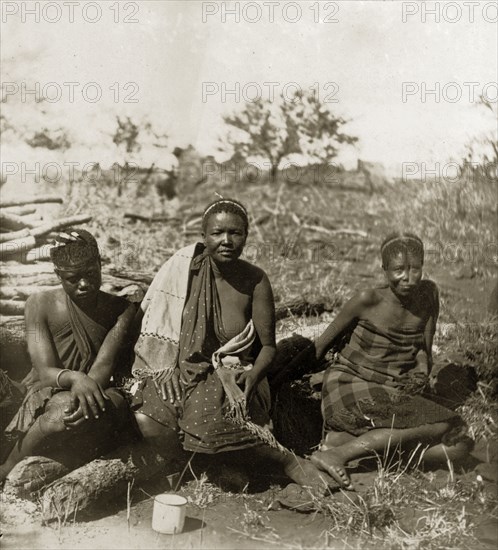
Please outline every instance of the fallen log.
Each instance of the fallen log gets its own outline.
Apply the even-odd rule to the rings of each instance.
[[[129,302],[136,303],[140,303],[144,299],[145,293],[141,286],[134,284],[130,284],[121,289],[117,294],[118,296],[125,297]]]
[[[44,245],[44,246],[37,248],[32,249],[28,252],[21,255],[21,261],[24,263],[30,263],[40,261],[47,261],[51,259],[50,254],[51,245]]]
[[[65,518],[72,518],[77,514],[87,510],[98,501],[99,505],[111,499],[115,500],[121,497],[125,506],[128,482],[132,480],[139,482],[146,481],[163,470],[166,471],[166,462],[156,454],[152,448],[142,441],[131,446],[124,447],[108,455],[103,459],[97,459],[73,471],[49,485],[42,496],[42,517],[45,522],[58,521],[64,522]]]
[[[21,199],[4,199],[0,200],[0,207],[4,207],[19,206],[30,204],[56,203],[63,203],[62,197],[54,195],[39,195],[37,196],[28,196]]]
[[[64,218],[51,222],[33,224],[33,227],[29,227],[25,224],[19,228],[11,228],[17,230],[1,234],[0,235],[0,243],[7,243],[7,241],[15,241],[19,239],[33,237],[39,240],[41,237],[45,238],[52,232],[74,225],[78,225],[89,222],[93,217],[86,215],[78,215]]]
[[[11,286],[49,286],[54,287],[60,284],[60,282],[54,272],[52,266],[52,273],[47,273],[35,274],[31,276],[28,275],[11,277],[7,276],[2,277],[0,281],[2,285]],[[29,264],[34,267],[38,265],[44,265],[42,264]]]
[[[39,213],[35,213],[35,214],[22,215],[21,218],[35,227],[37,227],[42,224],[47,222],[47,220],[42,217],[41,218]]]
[[[53,270],[53,266],[45,264],[41,264],[33,266],[22,265],[14,262],[3,264],[0,273],[0,277],[5,278],[11,278],[27,276],[31,276],[39,274],[54,274]]]
[[[36,240],[34,236],[30,235],[29,236],[22,238],[17,239],[6,242],[0,243],[0,260],[4,261],[11,256],[18,256],[26,253],[30,250],[36,246]]]
[[[24,314],[24,309],[25,303],[24,301],[10,300],[6,300],[0,299],[0,315],[15,315],[19,316]]]
[[[53,289],[53,286],[4,286],[3,284],[0,288],[0,299],[9,300],[26,300],[30,296],[37,293]]]
[[[153,281],[154,275],[148,272],[123,270],[123,269],[118,270],[114,268],[110,268],[112,269],[106,270],[105,276],[111,276],[141,283],[148,285]]]
[[[4,488],[5,493],[13,497],[28,499],[32,498],[32,494],[64,475],[68,472],[68,468],[62,464],[49,458],[41,456],[32,456],[24,459],[15,466],[8,476],[5,483]]]
[[[182,220],[177,217],[166,216],[156,215],[149,216],[128,212],[124,213],[124,218],[130,219],[136,221],[136,220],[140,221],[151,222],[179,222]]]
[[[29,237],[30,233],[29,229],[25,228],[17,231],[2,233],[0,233],[0,243],[3,243],[9,241],[13,241],[22,238]]]
[[[38,278],[36,282],[41,284],[45,280],[54,280],[56,285],[58,280],[55,274],[53,265],[43,263],[31,265],[20,264],[14,261],[5,263],[1,266],[0,275],[3,284],[13,286],[9,280],[18,280],[21,286],[27,286],[33,284],[24,282],[29,279]],[[104,282],[111,282],[121,289],[126,286],[135,282],[142,283],[146,286],[152,282],[153,276],[148,273],[142,272],[135,272],[124,270],[119,270],[112,268],[108,269],[107,266],[103,266],[102,274]]]
[[[7,213],[13,214],[17,215],[22,216],[30,214],[34,214],[36,212],[36,208],[35,207],[25,206],[14,206],[12,207],[6,207],[8,208]]]
[[[48,223],[34,227],[30,232],[30,234],[36,237],[39,237],[53,231],[57,231],[61,229],[75,225],[79,225],[85,223],[87,223],[92,220],[92,216],[83,214],[81,215],[77,215],[71,216],[64,218]]]
[[[1,284],[10,287],[28,287],[32,286],[49,287],[55,287],[61,284],[54,272],[53,265],[49,263],[45,264],[42,263],[38,264],[34,263],[32,264],[21,264],[27,267],[36,267],[45,265],[49,268],[48,272],[35,273],[31,276],[29,273],[21,274],[14,274],[4,273],[1,277]],[[102,290],[106,292],[116,293],[127,287],[136,283],[135,280],[115,277],[104,272],[102,274]],[[147,282],[139,285],[142,290],[146,291],[148,287]]]
[[[105,272],[102,272],[102,279],[103,285],[107,285],[108,290],[106,291],[113,293],[117,292],[123,289],[128,286],[136,284],[136,280],[112,276]],[[148,288],[148,284],[143,284],[138,286],[143,289],[144,293]]]
[[[22,216],[17,215],[8,213],[5,211],[0,211],[0,226],[6,229],[15,231],[27,228],[35,227],[28,221],[24,220]]]

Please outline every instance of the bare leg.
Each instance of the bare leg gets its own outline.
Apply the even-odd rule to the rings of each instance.
[[[380,453],[389,447],[394,448],[402,444],[408,445],[414,442],[427,442],[438,440],[447,432],[450,427],[448,423],[442,422],[440,423],[428,424],[414,428],[400,429],[375,429],[361,435],[353,440],[333,449],[315,452],[310,459],[318,467],[329,473],[339,483],[346,489],[351,488],[351,482],[344,466],[351,460],[367,456],[374,452]]]
[[[39,416],[23,438],[15,445],[4,463],[0,467],[0,481],[4,479],[16,464],[28,456],[40,455],[49,457],[65,464],[71,464],[71,468],[85,460],[91,460],[101,450],[112,443],[113,430],[121,431],[128,417],[125,398],[118,391],[111,391],[107,394],[113,406],[106,409],[106,413],[96,419],[85,422],[78,426],[70,429],[63,423],[63,418],[67,415],[66,411],[70,406],[71,393],[66,391],[55,394],[47,403],[43,414]]]
[[[135,417],[140,431],[145,440],[156,449],[160,455],[169,460],[181,458],[185,453],[181,445],[176,431],[156,421],[150,417],[141,413],[136,412]]]
[[[62,420],[64,409],[69,405],[70,399],[69,392],[62,392],[57,394],[48,402],[44,413],[39,416],[23,438],[14,447],[4,463],[0,467],[0,481],[3,481],[14,466],[27,456],[32,456],[37,448],[48,438],[54,434],[64,432],[66,428]]]

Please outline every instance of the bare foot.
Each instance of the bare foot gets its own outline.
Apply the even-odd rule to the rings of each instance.
[[[289,465],[284,467],[285,473],[296,483],[303,487],[311,487],[313,491],[321,495],[326,494],[330,485],[335,485],[334,481],[326,472],[322,472],[309,460],[300,457],[294,456],[292,461]]]
[[[347,490],[354,490],[350,479],[345,468],[345,461],[336,450],[327,450],[325,451],[316,451],[311,457],[311,461],[320,469],[326,472],[343,488]]]

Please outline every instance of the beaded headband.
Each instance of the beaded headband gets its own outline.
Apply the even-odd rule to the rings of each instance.
[[[236,202],[228,199],[224,199],[219,201],[218,201],[209,206],[205,211],[203,215],[203,220],[205,219],[210,210],[211,210],[215,207],[221,204],[227,204],[235,207],[241,211],[245,218],[249,217],[246,210],[243,206]]]
[[[418,245],[422,247],[423,247],[423,243],[419,238],[410,236],[396,236],[384,243],[381,248],[381,254],[388,246],[397,241],[405,241],[409,240],[414,242]]]

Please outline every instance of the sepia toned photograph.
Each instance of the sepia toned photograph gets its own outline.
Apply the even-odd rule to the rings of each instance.
[[[488,550],[498,545],[498,1],[288,0],[0,0],[0,547],[11,550],[119,549]]]

